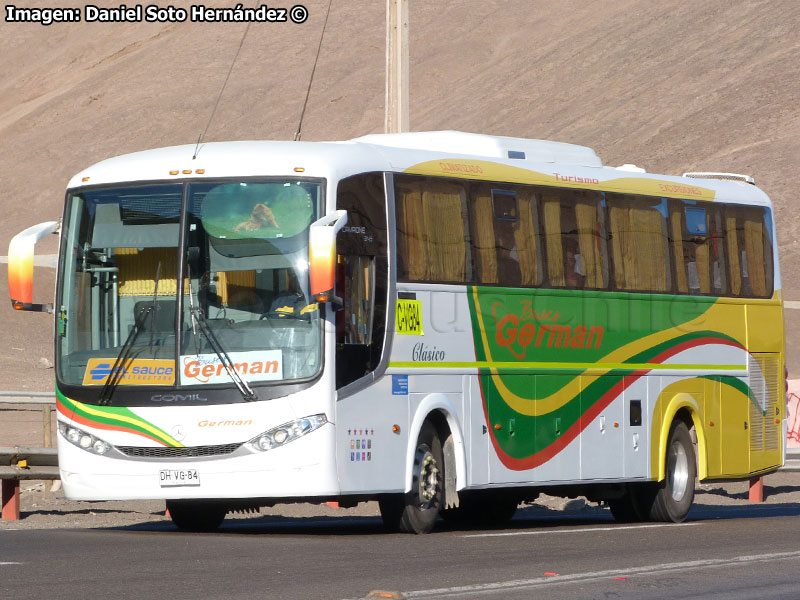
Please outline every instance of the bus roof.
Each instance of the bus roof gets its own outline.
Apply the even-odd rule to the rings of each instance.
[[[203,142],[199,147],[193,144],[142,151],[104,160],[77,174],[69,183],[70,188],[117,183],[207,178],[274,176],[292,176],[321,177],[334,181],[354,174],[372,171],[389,171],[490,181],[498,181],[635,194],[769,205],[769,199],[760,189],[745,180],[732,180],[651,174],[629,164],[616,168],[604,165],[592,148],[559,142],[485,135],[453,131],[437,131],[394,134],[372,134],[346,141],[316,142],[270,141]]]

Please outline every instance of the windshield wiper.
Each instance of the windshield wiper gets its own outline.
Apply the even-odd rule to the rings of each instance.
[[[195,305],[194,300],[194,295],[190,285],[189,295],[190,307],[190,315],[192,322],[192,330],[195,337],[195,344],[197,340],[197,329],[204,334],[210,345],[216,354],[227,373],[240,392],[244,400],[249,402],[258,400],[258,397],[249,384],[237,371],[231,358],[214,333],[201,307]]]
[[[209,324],[203,312],[202,308],[198,307],[192,306],[190,312],[193,322],[193,328],[196,324],[199,329],[207,338],[211,347],[217,355],[229,376],[240,392],[244,400],[249,402],[258,400],[257,396],[248,383],[239,373],[236,369],[229,355],[217,338]]]
[[[151,318],[151,328],[150,347],[152,348],[154,340],[154,331],[155,314],[158,307],[157,298],[161,267],[161,262],[159,261],[157,267],[155,278],[153,303],[142,308],[134,320],[134,325],[122,347],[101,390],[98,400],[98,404],[103,405],[109,404],[115,390],[127,370],[133,346],[148,316]]]

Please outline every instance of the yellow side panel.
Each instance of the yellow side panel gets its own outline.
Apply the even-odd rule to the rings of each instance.
[[[749,458],[750,440],[749,421],[750,417],[749,408],[750,401],[747,395],[730,386],[724,385],[721,388],[719,425],[720,429],[721,475],[729,477],[743,477],[748,475],[750,470]]]
[[[707,378],[704,382],[705,386],[703,420],[703,425],[706,437],[707,478],[719,477],[722,472],[721,439],[721,408],[720,404],[721,394],[721,383]]]
[[[746,308],[747,322],[747,347],[750,352],[770,352],[779,353],[783,351],[784,336],[782,308],[780,304],[748,304]]]

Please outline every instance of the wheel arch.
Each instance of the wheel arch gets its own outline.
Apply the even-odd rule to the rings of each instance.
[[[455,466],[455,485],[450,489],[446,486],[445,506],[454,499],[446,497],[464,487],[466,480],[466,460],[463,433],[457,418],[457,412],[451,400],[445,394],[430,394],[425,397],[416,409],[409,428],[408,443],[405,464],[405,479],[404,492],[411,491],[413,464],[416,445],[422,426],[426,421],[430,421],[435,428],[442,442],[445,462],[445,477],[449,479],[448,468]],[[448,438],[452,438],[452,443],[448,443]]]
[[[676,393],[663,406],[661,422],[653,429],[657,436],[657,445],[652,446],[658,451],[653,452],[652,472],[655,476],[655,481],[662,481],[665,476],[665,464],[667,445],[672,424],[676,421],[682,421],[694,435],[696,446],[695,458],[697,462],[697,473],[700,480],[704,479],[707,474],[707,463],[706,438],[703,425],[701,404],[694,396],[688,393]]]

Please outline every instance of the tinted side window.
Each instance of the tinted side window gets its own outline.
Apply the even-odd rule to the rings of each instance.
[[[700,205],[693,201],[681,201],[673,200],[670,204],[670,241],[674,260],[676,289],[680,293],[721,295],[727,292],[728,277],[724,247],[725,243],[725,235],[720,207],[712,205]]]
[[[533,286],[541,284],[543,273],[537,195],[531,186],[511,186],[503,184],[491,184],[473,183],[471,187],[469,208],[472,237],[472,247],[475,264],[475,280],[481,284],[513,286]]]
[[[652,292],[669,292],[672,288],[668,230],[667,225],[667,201],[662,199],[610,193],[606,195],[608,205],[610,236],[614,276],[614,287],[618,290]]]
[[[563,287],[577,289],[606,289],[608,285],[608,264],[606,244],[606,229],[603,194],[593,192],[562,190],[548,190],[542,192],[542,221],[544,228],[548,282],[551,287]]]
[[[397,219],[398,272],[399,280],[453,283],[464,283],[471,280],[470,266],[471,262],[467,254],[468,244],[466,221],[467,183],[419,177],[395,176],[395,188]]]
[[[765,208],[727,205],[724,209],[725,233],[730,279],[730,294],[736,296],[770,297],[774,287],[773,274],[774,269],[772,250],[772,242],[767,225],[768,214]]]
[[[337,208],[348,212],[348,222],[337,238],[337,293],[344,299],[344,309],[337,313],[337,350],[336,357],[337,389],[375,370],[380,362],[384,343],[388,280],[386,200],[382,173],[370,173],[347,178],[340,182],[337,191]]]

